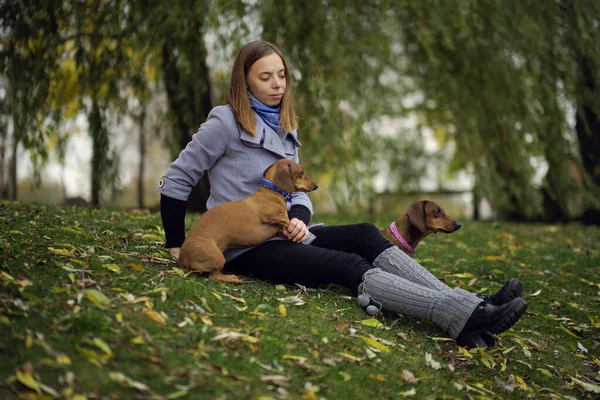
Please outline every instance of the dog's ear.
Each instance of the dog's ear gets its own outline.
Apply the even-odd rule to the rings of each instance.
[[[295,188],[292,167],[291,163],[283,161],[277,163],[277,170],[275,175],[274,184],[282,190],[289,193],[294,192]]]
[[[266,168],[263,173],[263,177],[266,177],[267,173],[271,168],[276,166],[277,162],[273,163]]]
[[[412,225],[418,229],[423,233],[425,233],[427,229],[426,220],[426,211],[425,209],[428,201],[419,201],[412,204],[408,209],[406,213]]]

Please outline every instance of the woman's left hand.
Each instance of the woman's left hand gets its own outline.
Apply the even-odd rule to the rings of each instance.
[[[297,243],[305,241],[309,236],[309,232],[304,222],[296,218],[292,218],[289,223],[288,227],[282,229],[282,232],[285,237]]]

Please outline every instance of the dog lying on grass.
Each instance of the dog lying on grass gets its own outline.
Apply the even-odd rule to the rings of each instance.
[[[462,225],[458,222],[446,214],[442,208],[437,203],[427,200],[421,200],[410,205],[405,214],[385,228],[380,230],[381,234],[393,244],[408,254],[413,255],[416,251],[417,245],[426,237],[433,233],[443,232],[444,233],[451,233],[459,229]]]

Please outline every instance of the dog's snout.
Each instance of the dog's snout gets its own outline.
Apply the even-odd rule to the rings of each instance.
[[[460,229],[462,226],[462,224],[457,221],[455,224],[455,226],[456,230]]]
[[[318,187],[318,184],[315,183],[313,189],[314,190],[318,189],[319,185]]]

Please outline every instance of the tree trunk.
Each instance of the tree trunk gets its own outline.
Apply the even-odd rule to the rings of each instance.
[[[144,207],[144,187],[145,165],[146,148],[145,135],[145,125],[146,109],[143,104],[141,114],[139,120],[139,144],[139,156],[140,154],[138,177],[137,187],[138,195],[138,208],[143,209]]]
[[[100,205],[100,195],[104,173],[104,168],[106,168],[106,160],[108,148],[108,139],[104,129],[100,107],[95,97],[92,102],[92,108],[88,118],[89,122],[89,127],[92,138],[92,144],[93,148],[92,153],[91,190],[91,206],[98,208]]]
[[[7,132],[6,127],[2,126],[3,130],[0,136],[0,199],[8,199],[8,185],[7,172],[8,166],[6,158],[6,152]]]
[[[585,169],[592,178],[596,185],[600,187],[600,116],[592,105],[597,99],[593,100],[593,96],[598,96],[598,86],[590,69],[590,65],[589,61],[586,57],[580,56],[578,60],[579,69],[582,76],[582,89],[584,92],[581,100],[577,106],[576,121],[576,131],[579,143],[579,148],[583,165]]]
[[[175,156],[185,148],[192,135],[206,119],[212,107],[210,78],[206,58],[207,54],[200,28],[197,24],[193,24],[188,31],[186,38],[182,42],[194,44],[190,47],[186,47],[168,39],[163,45],[162,51],[163,78],[167,94],[169,107],[172,117],[172,125],[177,138],[178,145]],[[200,181],[192,190],[187,203],[188,210],[196,212],[206,212],[206,203],[210,194],[210,184],[206,172]],[[178,57],[186,57],[194,67],[192,76],[179,69],[174,54],[175,48],[179,53]]]
[[[17,138],[19,137],[18,133],[19,133],[20,126],[18,122],[18,116],[13,114],[13,135],[12,152],[11,157],[9,161],[9,175],[10,185],[9,185],[12,190],[10,193],[10,199],[16,202],[18,193],[17,182],[17,157],[18,145],[19,141]]]
[[[576,130],[582,162],[585,169],[588,174],[592,179],[593,184],[600,188],[600,116],[597,109],[593,107],[594,102],[598,102],[597,98],[599,89],[590,66],[590,61],[584,56],[579,55],[578,60],[579,69],[582,76],[582,87],[583,93],[582,98],[577,106],[576,121]],[[583,212],[581,219],[585,223],[600,225],[600,209],[596,208],[589,208]]]

